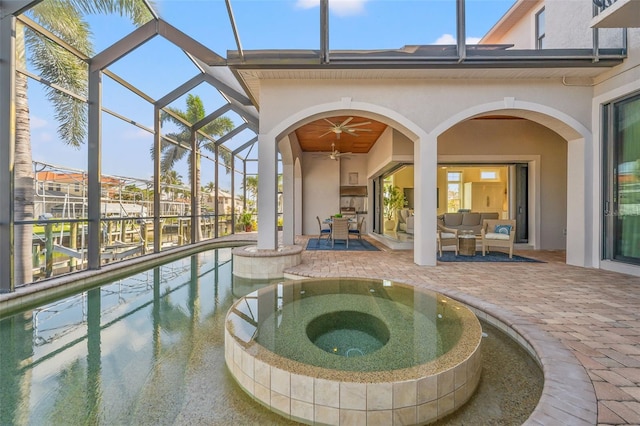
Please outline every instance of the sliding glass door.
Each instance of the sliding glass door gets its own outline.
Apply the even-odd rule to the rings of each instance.
[[[604,206],[604,237],[603,258],[629,263],[640,264],[640,93],[620,101],[605,105],[603,110],[604,126]]]

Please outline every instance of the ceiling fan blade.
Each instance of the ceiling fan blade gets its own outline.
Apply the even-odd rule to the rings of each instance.
[[[325,118],[323,119],[330,124],[331,124],[332,127],[338,127],[338,125]]]
[[[368,122],[364,122],[351,124],[345,127],[351,128],[353,127],[357,127],[359,126],[371,124],[371,121],[366,121]],[[343,126],[342,124],[341,126]]]
[[[333,133],[333,130],[330,130],[324,133],[317,137],[320,138],[321,138],[331,133]]]
[[[361,129],[355,128],[357,129],[349,129],[349,132],[370,132],[374,130],[370,129]]]
[[[352,154],[352,152],[347,152],[339,153],[341,152],[337,152],[334,154],[337,158],[338,157],[346,155]]]
[[[349,123],[350,121],[354,119],[354,117],[350,117],[348,118],[341,123],[338,127],[343,127]]]

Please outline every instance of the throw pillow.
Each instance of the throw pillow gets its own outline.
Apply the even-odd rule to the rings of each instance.
[[[496,225],[494,231],[496,233],[500,234],[504,234],[509,235],[511,231],[512,226],[510,225]]]

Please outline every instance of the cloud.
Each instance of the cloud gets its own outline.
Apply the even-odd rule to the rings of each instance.
[[[51,133],[47,132],[40,132],[36,135],[32,136],[32,139],[36,139],[39,142],[49,142],[54,141],[54,137]]]
[[[122,138],[128,140],[152,140],[153,134],[150,133],[143,129],[137,128],[127,130],[122,133]]]
[[[41,118],[31,114],[30,119],[30,127],[33,129],[37,129],[46,127],[48,124],[47,120]]]
[[[449,34],[443,34],[436,40],[434,44],[438,45],[453,44],[457,44],[456,38],[453,35]],[[480,40],[482,38],[476,37],[467,37],[466,42],[466,44],[477,44]]]
[[[342,17],[358,15],[364,12],[364,5],[368,0],[331,0],[329,3],[330,11],[336,15]],[[296,7],[304,9],[308,9],[318,7],[320,0],[297,0]]]

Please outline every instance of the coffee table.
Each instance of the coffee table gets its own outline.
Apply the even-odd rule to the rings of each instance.
[[[472,233],[464,233],[458,235],[459,249],[459,255],[466,256],[476,256],[476,236]]]

